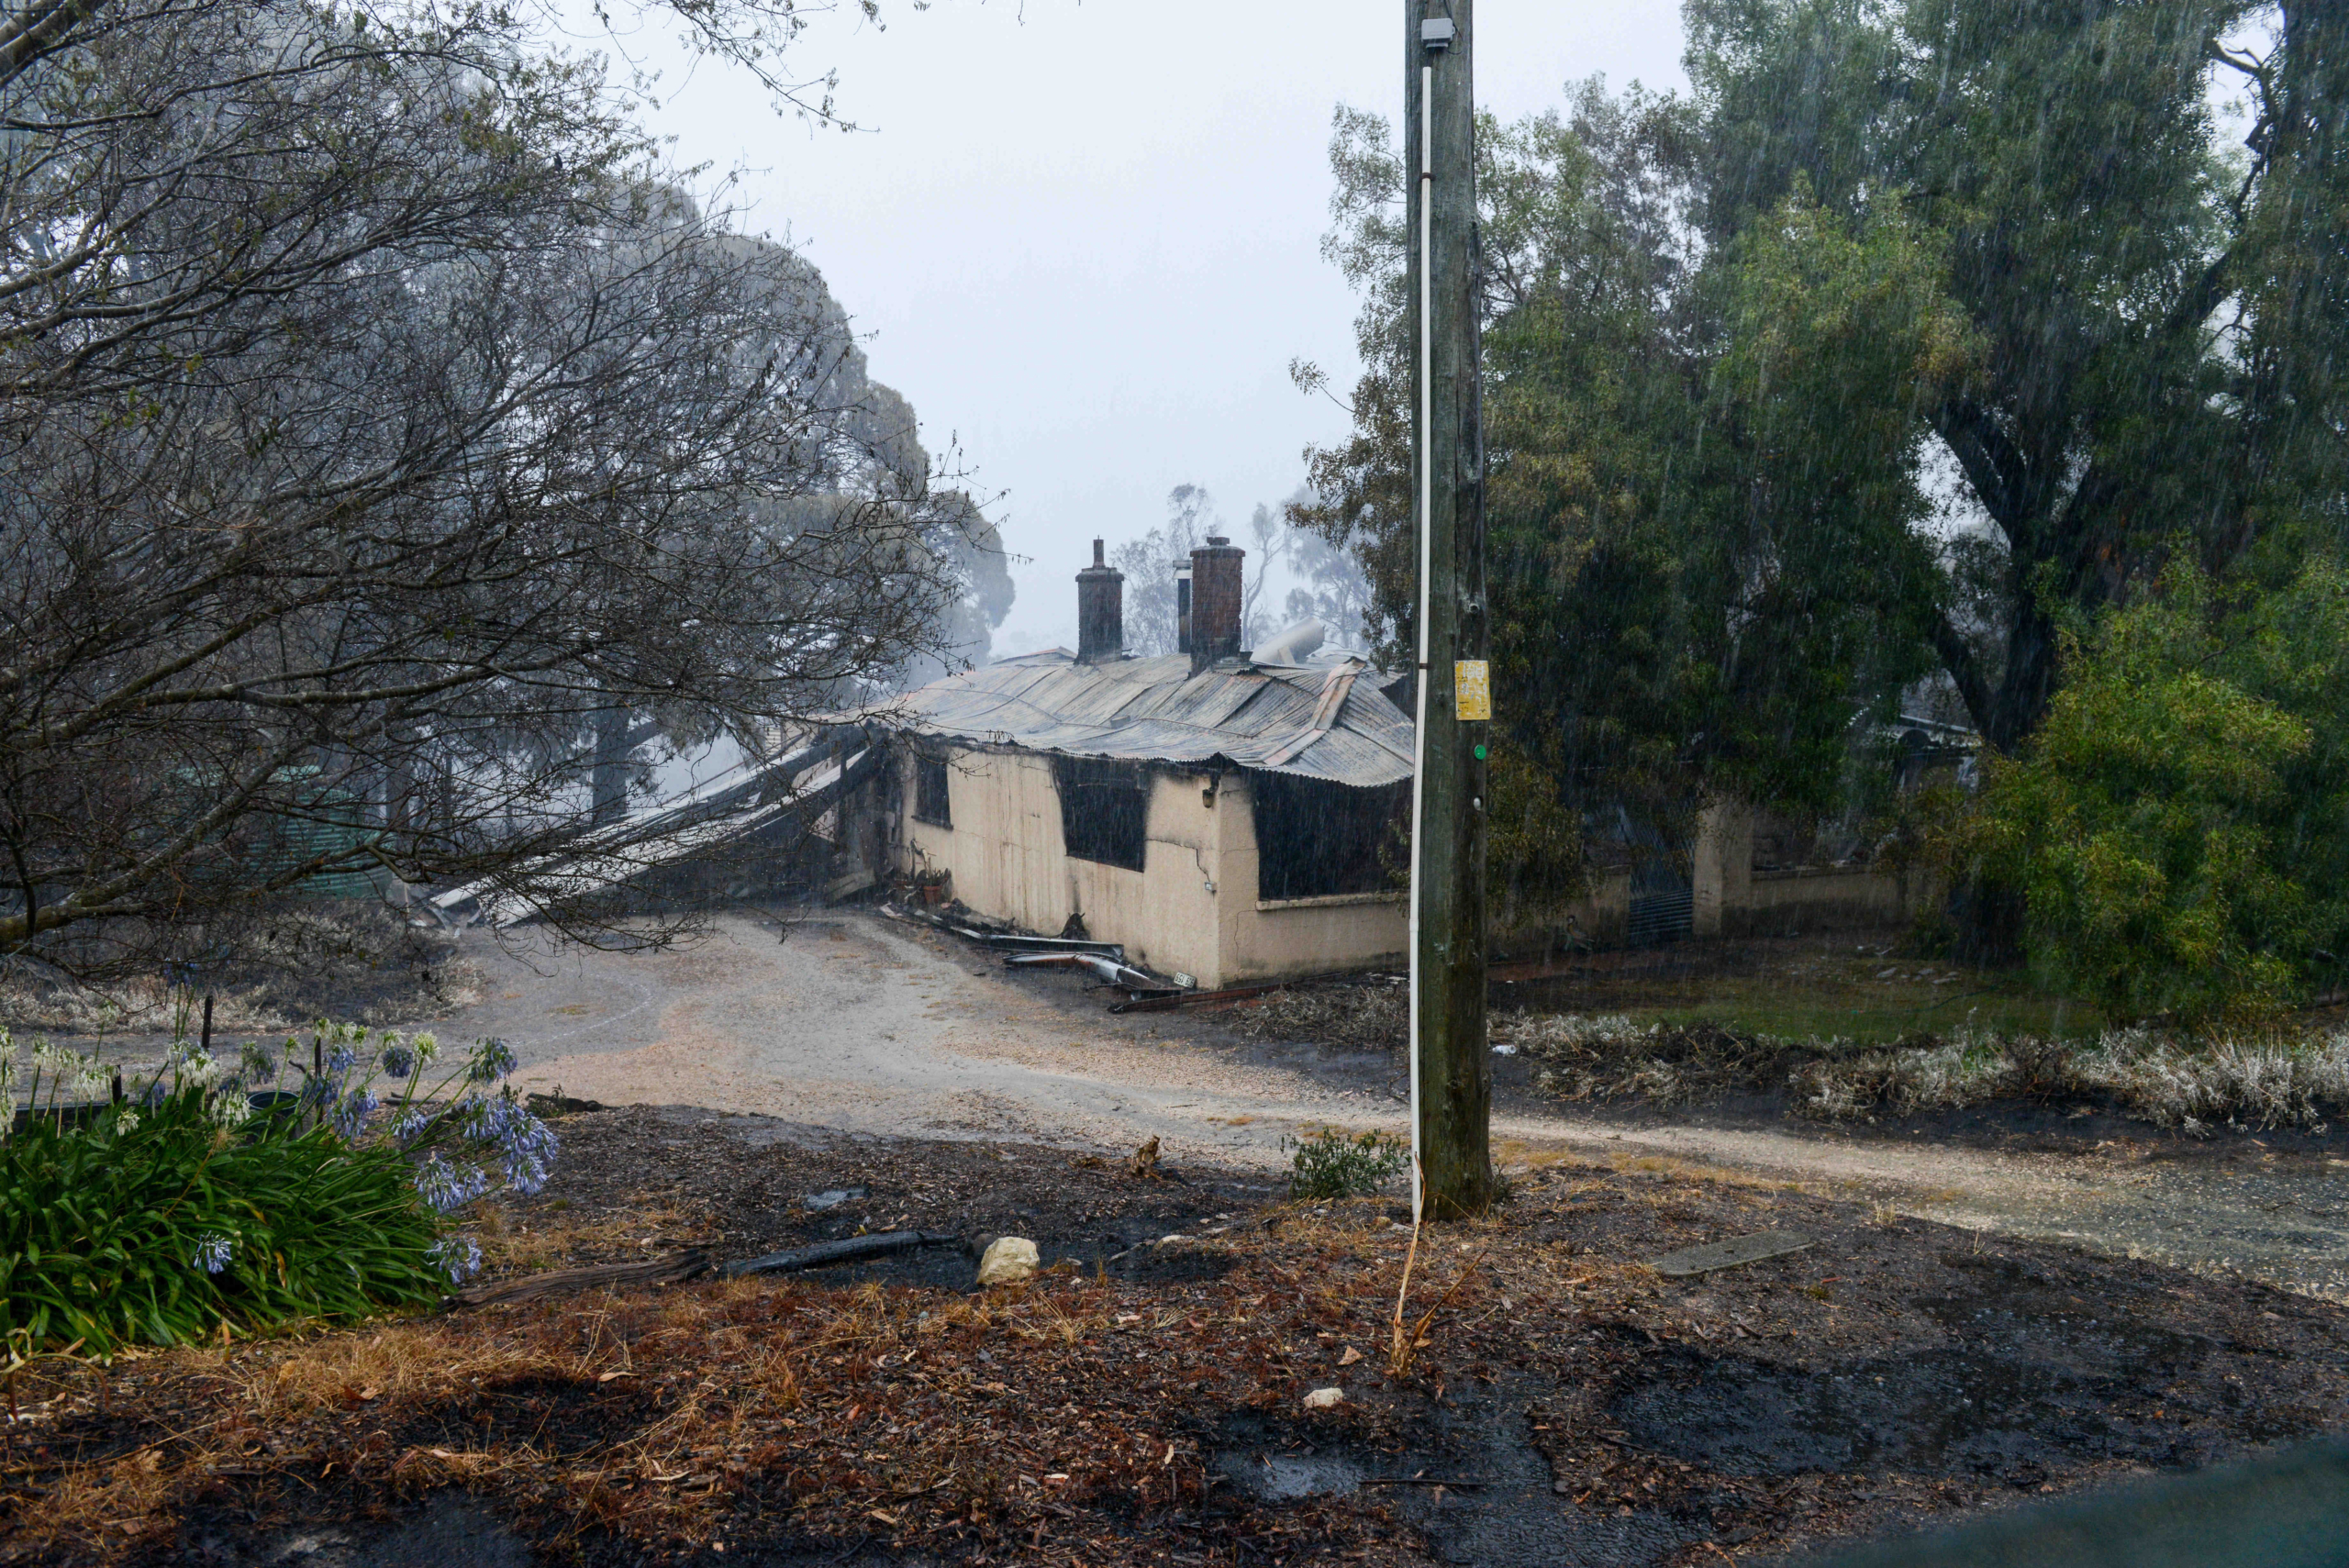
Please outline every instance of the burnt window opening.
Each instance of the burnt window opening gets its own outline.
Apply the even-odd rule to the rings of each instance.
[[[1408,802],[1408,784],[1362,788],[1288,774],[1252,773],[1251,781],[1258,857],[1258,899],[1275,901],[1392,891],[1395,884],[1382,851],[1400,847]]]
[[[917,820],[943,828],[952,827],[950,806],[948,762],[942,755],[917,753],[915,757],[915,799],[913,815]]]
[[[1149,775],[1140,764],[1084,759],[1054,758],[1054,767],[1066,851],[1069,856],[1140,872],[1144,869]]]

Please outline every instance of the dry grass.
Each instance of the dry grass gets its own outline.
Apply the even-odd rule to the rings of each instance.
[[[341,1466],[409,1488],[452,1483],[485,1485],[561,1518],[570,1532],[609,1528],[646,1543],[686,1548],[717,1537],[724,1496],[743,1473],[787,1461],[793,1476],[862,1506],[833,1524],[847,1529],[861,1514],[915,1530],[997,1514],[1016,1500],[1019,1475],[1078,1463],[1089,1486],[1098,1476],[1077,1460],[1030,1455],[984,1435],[989,1410],[1008,1390],[966,1352],[945,1378],[943,1419],[906,1419],[906,1395],[925,1392],[940,1348],[1015,1344],[1048,1351],[1112,1329],[1108,1305],[1031,1292],[996,1301],[941,1302],[877,1287],[837,1296],[741,1283],[690,1287],[651,1299],[609,1296],[457,1319],[389,1324],[372,1332],[154,1360],[141,1370],[148,1384],[169,1384],[179,1399],[229,1410],[207,1430],[183,1433],[109,1463],[67,1468],[15,1535],[19,1554],[89,1549],[161,1529],[214,1479],[254,1468]],[[464,1415],[521,1389],[551,1391],[594,1418],[591,1440],[514,1431],[491,1419],[473,1436]],[[804,1410],[801,1367],[819,1379],[818,1410]],[[877,1385],[899,1385],[885,1424]]]
[[[1840,1038],[1783,1035],[1712,1024],[1641,1021],[1628,1015],[1517,1012],[1494,1015],[1489,1035],[1496,1052],[1525,1058],[1542,1092],[1569,1100],[1631,1100],[1664,1107],[1707,1102],[1735,1092],[1785,1096],[1795,1115],[1831,1121],[1954,1110],[2004,1099],[2083,1099],[2157,1126],[2197,1133],[2220,1126],[2320,1131],[2349,1105],[2349,1032],[2192,1040],[2144,1029],[2108,1030],[2092,1041],[1967,1028],[1872,1046]],[[1396,985],[1320,984],[1277,992],[1230,1014],[1233,1028],[1259,1038],[1308,1040],[1334,1047],[1399,1051],[1407,1037],[1407,993]]]
[[[347,1485],[408,1496],[443,1484],[495,1493],[555,1548],[601,1531],[663,1554],[720,1540],[751,1477],[792,1498],[795,1530],[845,1541],[869,1532],[900,1550],[1009,1551],[1022,1562],[1150,1562],[1165,1541],[1199,1529],[1209,1487],[1203,1410],[1296,1411],[1305,1392],[1332,1380],[1343,1347],[1377,1347],[1409,1232],[1383,1224],[1377,1203],[1340,1202],[1288,1211],[1274,1239],[1254,1231],[1197,1245],[1231,1253],[1238,1265],[1224,1280],[1182,1288],[1135,1287],[1065,1271],[979,1297],[876,1285],[843,1290],[752,1280],[587,1297],[288,1340],[148,1356],[113,1373],[63,1368],[27,1407],[31,1428],[95,1413],[105,1396],[157,1412],[211,1411],[202,1424],[168,1426],[114,1458],[43,1469],[41,1503],[10,1521],[9,1557],[90,1561],[132,1542],[160,1540],[222,1484],[270,1493],[272,1477],[342,1475]],[[1462,1349],[1472,1320],[1495,1316],[1495,1273],[1483,1257],[1498,1229],[1449,1227],[1420,1254],[1411,1349]],[[1375,1516],[1349,1516],[1341,1527],[1288,1513],[1229,1527],[1271,1551],[1284,1537],[1337,1529],[1353,1551],[1372,1551],[1385,1529]],[[1638,1292],[1641,1270],[1581,1262],[1571,1272],[1583,1302],[1604,1298],[1607,1279]],[[1512,1290],[1520,1295],[1565,1262],[1537,1249],[1514,1261]],[[1314,1419],[1362,1438],[1371,1416],[1350,1406]]]
[[[646,1198],[624,1210],[576,1215],[566,1207],[538,1205],[524,1216],[493,1203],[481,1207],[468,1228],[483,1250],[483,1278],[490,1280],[581,1263],[629,1261],[713,1240],[716,1224],[704,1209]]]
[[[1138,1565],[1167,1559],[1425,1563],[1421,1542],[1375,1497],[1249,1506],[1211,1468],[1235,1418],[1267,1443],[1369,1456],[1419,1451],[1468,1399],[1495,1418],[1523,1408],[1524,1386],[1557,1391],[1532,1425],[1564,1508],[1694,1510],[1746,1554],[1774,1555],[1842,1529],[1996,1498],[2000,1484],[1887,1475],[1760,1480],[1634,1450],[1608,1411],[1610,1391],[1669,1376],[1687,1353],[1853,1363],[1943,1341],[1913,1300],[1963,1284],[1928,1228],[1793,1193],[1719,1184],[1678,1162],[1636,1157],[1616,1173],[1520,1151],[1512,1204],[1486,1220],[1411,1234],[1376,1199],[1284,1206],[1186,1243],[1229,1266],[1220,1278],[1152,1285],[1060,1270],[991,1294],[753,1280],[617,1292],[301,1337],[138,1356],[109,1370],[53,1364],[20,1375],[0,1489],[0,1557],[49,1562],[171,1562],[190,1519],[283,1518],[407,1507],[431,1487],[462,1485],[530,1531],[542,1552],[657,1562],[727,1542],[749,1556],[817,1542],[953,1562]],[[2342,1403],[2337,1355],[2243,1393],[2244,1364],[2221,1357],[2203,1382],[2147,1389],[2128,1420],[2260,1421],[2269,1384],[2331,1410]],[[1641,1260],[1691,1240],[1789,1223],[1821,1234],[1818,1253],[1675,1286]],[[2138,1280],[2136,1309],[2202,1313],[2183,1328],[2273,1362],[2275,1326],[2215,1284]],[[681,1217],[647,1211],[571,1232],[582,1249],[633,1245]],[[2115,1267],[2035,1251],[2055,1288],[2107,1298]],[[1334,1384],[1347,1390],[1336,1409],[1304,1411],[1303,1395]],[[2086,1453],[2054,1478],[2069,1485],[2106,1462]]]
[[[1232,1008],[1228,1017],[1233,1029],[1256,1038],[1283,1040],[1307,1040],[1330,1047],[1392,1051],[1402,1051],[1408,1036],[1407,989],[1397,984],[1319,985],[1274,992],[1260,1000]]]
[[[2215,1125],[2323,1131],[2329,1118],[2349,1105],[2349,1034],[2188,1042],[2143,1030],[2109,1031],[2088,1047],[2066,1045],[2031,1037],[1962,1036],[1926,1049],[1868,1051],[1807,1063],[1791,1079],[1800,1109],[1825,1119],[1847,1119],[1881,1111],[1908,1114],[1925,1109],[1957,1108],[1996,1098],[2077,1098],[2110,1102],[2127,1114],[2160,1126],[2199,1134]]]
[[[1641,1024],[1622,1015],[1535,1014],[1528,1012],[1496,1016],[1490,1029],[1496,1051],[1520,1055],[1532,1066],[1536,1084],[1546,1093],[1575,1100],[1637,1099],[1662,1106],[1698,1102],[1733,1091],[1765,1091],[1783,1087],[1802,1065],[1852,1050],[1842,1041],[1795,1040],[1773,1035],[1744,1033],[1711,1025]]]
[[[1496,1017],[1491,1029],[1496,1050],[1525,1056],[1543,1091],[1569,1099],[1635,1099],[1660,1106],[1699,1102],[1732,1091],[1786,1093],[1796,1114],[1829,1121],[1962,1109],[1995,1100],[2086,1099],[2158,1126],[2198,1133],[2218,1125],[2320,1131],[2349,1104],[2349,1032],[2189,1040],[2145,1029],[2109,1030],[2090,1043],[1967,1029],[1887,1047],[1861,1047],[1843,1040],[1798,1040],[1699,1025],[1640,1024],[1624,1017],[1520,1014]]]

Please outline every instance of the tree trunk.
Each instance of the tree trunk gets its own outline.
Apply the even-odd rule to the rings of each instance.
[[[619,819],[627,813],[628,762],[630,751],[629,716],[625,708],[614,707],[599,710],[596,716],[595,746],[592,778],[594,824],[600,825]]]

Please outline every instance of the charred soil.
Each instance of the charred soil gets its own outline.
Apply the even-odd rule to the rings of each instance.
[[[1492,1219],[1421,1236],[1410,1314],[1442,1304],[1400,1368],[1389,1328],[1410,1235],[1389,1200],[1291,1205],[1253,1176],[1193,1169],[1137,1177],[1119,1152],[839,1139],[750,1118],[637,1109],[564,1117],[565,1163],[541,1197],[507,1211],[489,1251],[507,1273],[703,1246],[724,1257],[890,1226],[1033,1238],[1048,1266],[1030,1282],[980,1293],[953,1249],[825,1273],[619,1290],[264,1341],[179,1350],[100,1368],[50,1362],[18,1373],[6,1466],[6,1551],[12,1561],[361,1564],[425,1554],[445,1562],[1555,1562],[1678,1565],[1767,1556],[2339,1429],[2349,1418],[2349,1313],[2247,1284],[1954,1230],[1769,1185],[1558,1162],[1513,1170],[1510,1200]],[[1808,1248],[1733,1270],[1667,1280],[1647,1262],[1668,1250],[1761,1230],[1802,1231]]]

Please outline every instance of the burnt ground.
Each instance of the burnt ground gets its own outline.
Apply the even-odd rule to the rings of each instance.
[[[998,1235],[1036,1240],[1042,1260],[1126,1279],[1164,1278],[1196,1271],[1200,1262],[1149,1246],[1174,1231],[1227,1221],[1286,1195],[1286,1182],[1262,1172],[1185,1171],[1167,1161],[1154,1180],[1136,1181],[1126,1171],[1128,1156],[1073,1153],[1036,1145],[903,1141],[687,1108],[630,1107],[556,1119],[563,1143],[559,1179],[536,1199],[516,1205],[499,1221],[515,1243],[533,1223],[561,1235],[575,1221],[651,1211],[689,1216],[677,1235],[571,1242],[570,1256],[587,1262],[630,1261],[687,1240],[722,1258],[748,1258],[872,1231],[912,1229],[960,1235],[963,1245],[824,1271],[827,1282],[847,1284],[874,1280],[958,1288],[970,1285],[979,1253]]]
[[[1778,1556],[2339,1430],[2349,1418],[2349,1314],[2329,1303],[2045,1245],[1991,1239],[1753,1181],[1709,1179],[1662,1160],[1628,1172],[1559,1161],[1513,1170],[1510,1199],[1490,1221],[1426,1231],[1414,1261],[1410,1319],[1431,1315],[1405,1366],[1391,1362],[1389,1322],[1411,1240],[1391,1198],[1294,1205],[1253,1174],[1194,1169],[1138,1180],[1115,1151],[841,1139],[744,1118],[642,1109],[564,1118],[565,1157],[545,1195],[507,1211],[490,1250],[508,1272],[707,1245],[725,1256],[885,1225],[1030,1235],[1058,1264],[1027,1284],[974,1292],[968,1256],[947,1249],[862,1272],[622,1291],[18,1374],[0,1525],[9,1561],[237,1564],[1268,1562],[1690,1564]],[[1645,1262],[1668,1249],[1770,1229],[1809,1233],[1809,1249],[1689,1281],[1662,1279]],[[859,1184],[870,1195],[809,1214],[806,1195]],[[1161,1239],[1111,1264],[1111,1243]],[[1309,1410],[1303,1396],[1327,1387],[1343,1402]]]

